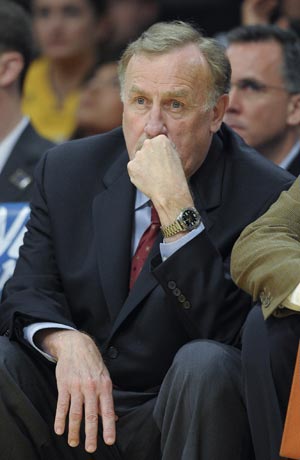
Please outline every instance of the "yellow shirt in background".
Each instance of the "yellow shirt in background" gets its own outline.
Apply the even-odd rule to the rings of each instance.
[[[74,91],[67,96],[62,103],[57,100],[54,92],[50,85],[49,76],[49,64],[47,58],[39,58],[32,63],[28,71],[25,83],[22,105],[23,113],[29,117],[36,130],[43,136],[55,142],[61,142],[69,138],[73,133],[75,129],[75,117],[79,99],[79,91]]]

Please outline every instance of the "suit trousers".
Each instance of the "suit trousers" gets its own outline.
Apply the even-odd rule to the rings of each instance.
[[[278,460],[283,428],[292,380],[300,334],[300,315],[295,314],[282,318],[270,317],[265,321],[263,317],[260,305],[256,305],[249,314],[244,327],[242,342],[242,370],[246,403],[256,460]]]
[[[82,431],[82,442],[77,448],[68,447],[66,434],[59,436],[55,435],[53,428],[57,397],[55,374],[55,364],[49,362],[36,351],[0,336],[0,435],[1,455],[7,460],[52,460],[60,458],[67,460],[241,460],[253,460],[252,450],[247,418],[242,396],[240,354],[239,350],[211,341],[194,341],[187,344],[179,350],[159,390],[141,392],[114,390],[114,396],[116,412],[119,416],[117,424],[117,443],[113,446],[107,446],[103,443],[100,428],[97,452],[89,454],[84,451],[84,435]]]

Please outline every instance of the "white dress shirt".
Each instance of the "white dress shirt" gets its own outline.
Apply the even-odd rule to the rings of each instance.
[[[27,126],[29,122],[29,118],[24,116],[22,119],[14,129],[1,141],[0,142],[0,173],[1,173],[13,149],[19,138]]]
[[[300,140],[298,140],[294,145],[288,154],[284,159],[284,160],[278,165],[284,169],[288,169],[289,166],[298,154],[300,150]]]

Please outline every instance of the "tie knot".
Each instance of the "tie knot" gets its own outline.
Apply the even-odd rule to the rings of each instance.
[[[153,205],[151,205],[151,224],[160,225],[160,220],[157,212]]]

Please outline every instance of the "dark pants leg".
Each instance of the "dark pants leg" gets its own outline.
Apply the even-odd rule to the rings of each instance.
[[[249,315],[245,324],[243,335],[242,354],[242,368],[245,390],[247,408],[256,460],[278,460],[283,427],[288,401],[300,333],[300,316],[294,315],[283,318],[271,317],[264,322],[260,306],[255,306]]]
[[[195,341],[186,345],[179,350],[170,369],[165,378],[158,396],[157,402],[154,412],[154,416],[161,431],[162,460],[247,460],[253,458],[247,417],[241,390],[241,377],[240,352],[232,347],[211,341]]]
[[[1,426],[0,439],[1,452],[6,460],[52,460],[56,458],[67,460],[146,460],[247,460],[251,458],[247,420],[243,404],[241,392],[239,352],[233,348],[212,342],[198,341],[186,345],[177,354],[159,393],[136,393],[115,391],[116,410],[120,417],[117,427],[117,446],[110,447],[103,445],[101,433],[98,440],[99,446],[95,454],[88,454],[83,450],[84,438],[78,448],[70,448],[67,444],[66,437],[55,436],[53,429],[54,417],[57,397],[54,366],[34,351],[25,349],[1,336],[0,341],[0,420]]]

